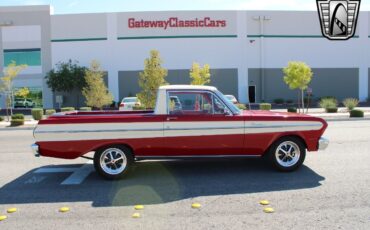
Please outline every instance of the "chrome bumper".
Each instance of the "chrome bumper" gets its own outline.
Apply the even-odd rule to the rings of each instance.
[[[329,143],[329,140],[323,137],[320,137],[318,144],[318,149],[320,150],[324,150],[328,147]]]
[[[35,157],[39,157],[40,155],[39,150],[39,146],[37,144],[33,144],[32,143],[31,148]]]

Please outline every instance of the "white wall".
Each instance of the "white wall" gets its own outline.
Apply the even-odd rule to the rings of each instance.
[[[250,11],[205,11],[183,12],[155,12],[119,13],[52,16],[52,39],[74,38],[81,39],[99,37],[106,37],[108,40],[94,41],[52,42],[52,61],[53,65],[60,61],[77,60],[83,65],[88,65],[93,58],[100,61],[103,68],[109,72],[109,87],[115,96],[115,100],[118,100],[118,70],[143,70],[144,60],[148,56],[151,49],[158,49],[164,62],[163,67],[170,69],[188,69],[193,61],[210,64],[214,68],[238,68],[239,78],[239,97],[242,102],[247,102],[248,68],[283,68],[290,60],[300,60],[305,62],[313,68],[360,68],[360,99],[364,100],[368,96],[367,81],[367,70],[370,66],[370,40],[368,36],[370,33],[369,12],[361,12],[356,34],[360,38],[353,38],[347,41],[330,41],[325,38],[321,37],[321,31],[317,12]],[[151,20],[165,20],[175,15],[180,19],[190,19],[208,17],[227,20],[227,26],[220,28],[169,28],[165,30],[161,28],[128,28],[128,18]],[[236,35],[239,37],[223,38],[186,38],[128,39],[116,40],[119,37],[172,36],[185,36],[188,35],[199,35],[203,36],[222,35]],[[264,35],[285,36],[289,34],[290,38],[276,38],[266,37],[262,39],[258,37],[247,37],[247,35],[260,35],[259,21],[252,19],[258,16],[266,16],[269,20],[264,23]],[[68,28],[61,25],[68,25],[77,20],[79,25]],[[263,59],[260,55],[260,41],[263,40]],[[85,26],[89,23],[97,25],[97,29]]]

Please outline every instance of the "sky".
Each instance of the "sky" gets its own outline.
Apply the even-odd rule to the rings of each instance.
[[[138,11],[155,11],[178,10],[311,10],[316,11],[316,0],[234,0],[0,0],[0,6],[29,5],[51,5],[54,14],[88,13],[101,12],[115,12]],[[370,0],[362,0],[360,10],[363,11],[370,11]]]

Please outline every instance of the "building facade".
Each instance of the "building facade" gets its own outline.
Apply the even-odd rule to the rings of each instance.
[[[98,60],[107,74],[106,82],[116,101],[139,92],[138,73],[144,69],[144,60],[152,49],[158,50],[164,62],[163,66],[168,69],[167,81],[172,84],[186,84],[190,83],[189,70],[193,62],[211,65],[211,84],[217,87],[226,94],[234,94],[242,103],[251,102],[272,101],[277,98],[296,99],[297,92],[289,89],[283,81],[282,69],[290,61],[304,61],[311,67],[314,73],[311,85],[314,97],[333,96],[341,100],[347,97],[355,97],[363,101],[370,97],[370,13],[361,10],[355,36],[348,41],[332,41],[322,37],[318,13],[314,11],[179,11],[157,12],[135,12],[50,15],[50,6],[25,6],[21,7],[0,7],[0,71],[13,60],[20,64],[27,64],[28,68],[14,81],[14,88],[28,87],[34,92],[42,93],[42,103],[45,108],[56,107],[55,95],[63,95],[63,105],[75,105],[77,99],[82,107],[83,99],[77,92],[53,93],[48,88],[43,76],[59,62],[64,62],[70,59],[78,61],[80,65],[88,66],[92,60]]]

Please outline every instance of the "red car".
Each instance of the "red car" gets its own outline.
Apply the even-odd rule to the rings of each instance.
[[[40,121],[34,131],[34,135],[36,142],[32,147],[36,156],[41,156],[72,159],[82,156],[89,152],[94,151],[94,167],[104,177],[110,179],[120,178],[126,174],[132,164],[136,161],[144,159],[192,158],[221,157],[259,157],[266,156],[274,167],[281,171],[292,171],[301,166],[305,158],[306,150],[313,151],[327,148],[328,140],[321,137],[327,127],[327,123],[323,119],[306,115],[291,113],[282,113],[263,111],[241,111],[214,87],[206,86],[171,85],[159,87],[157,97],[157,104],[154,111],[73,112],[55,114],[44,120]],[[178,98],[176,104],[170,98]]]

